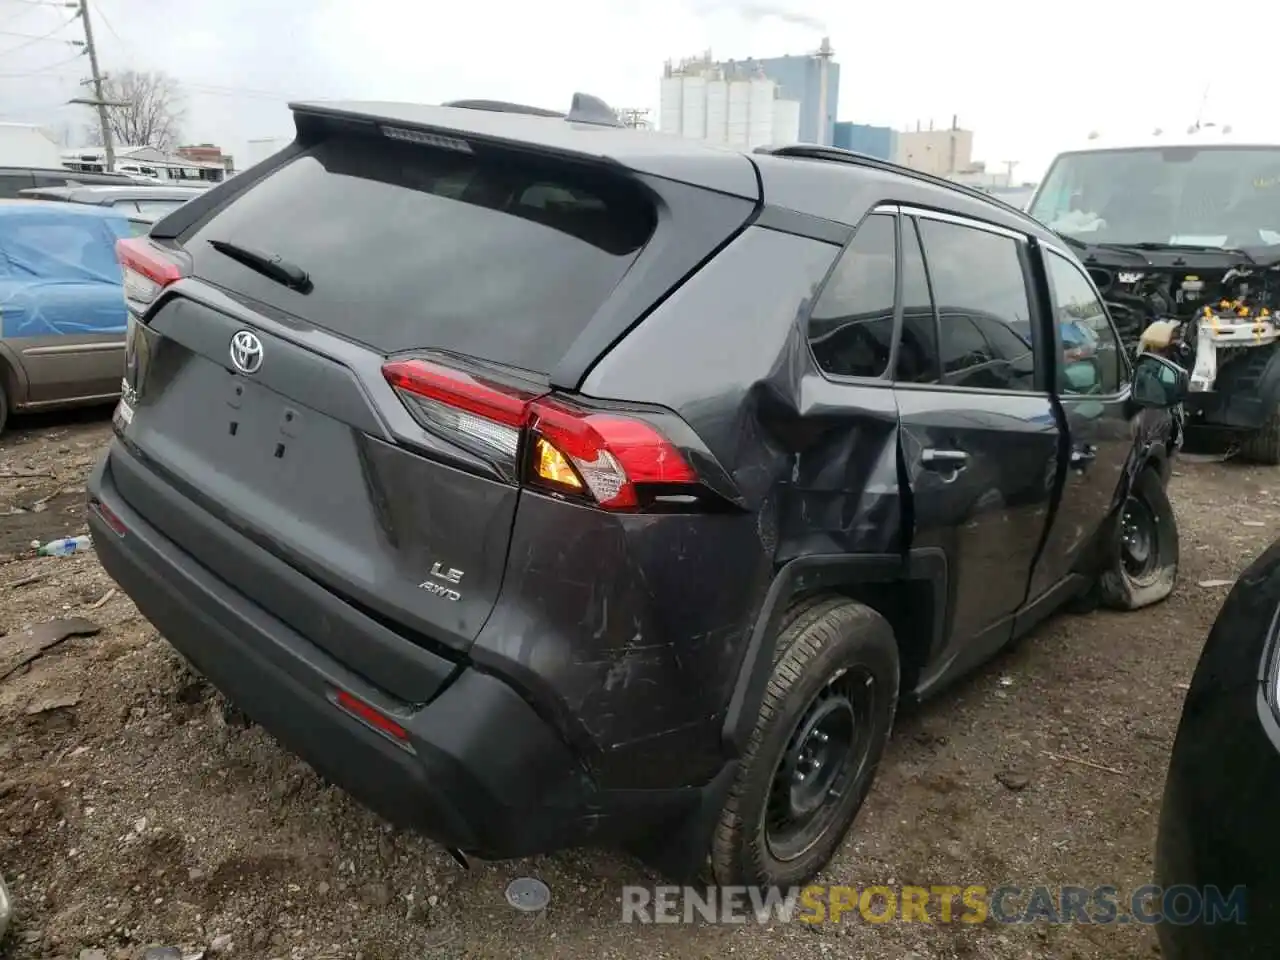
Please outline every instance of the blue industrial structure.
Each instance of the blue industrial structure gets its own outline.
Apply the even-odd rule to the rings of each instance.
[[[758,72],[778,84],[780,98],[800,102],[799,138],[802,142],[832,145],[838,110],[840,67],[833,60],[829,40],[824,38],[817,53],[805,55],[788,55],[770,58],[723,62],[718,64],[727,77],[748,77]]]
[[[882,127],[846,121],[835,123],[832,144],[836,147],[853,151],[886,160],[893,160],[896,154],[897,140],[896,131],[889,127]]]

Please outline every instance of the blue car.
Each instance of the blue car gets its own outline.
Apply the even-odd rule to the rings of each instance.
[[[11,412],[113,402],[119,395],[122,381],[127,314],[123,297],[121,269],[114,253],[117,240],[148,232],[149,220],[107,207],[23,200],[0,200],[0,430]]]

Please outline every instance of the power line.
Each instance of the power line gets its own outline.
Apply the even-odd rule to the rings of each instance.
[[[97,16],[101,19],[104,25],[116,40],[131,53],[137,54],[131,44],[124,40],[116,30],[107,15],[102,3],[98,2],[96,5]]]
[[[48,33],[43,35],[36,35],[0,30],[0,35],[11,36],[25,38],[27,42],[5,51],[0,51],[0,56],[7,56],[26,48],[38,42],[49,41],[81,46],[85,46],[84,41],[59,39],[53,40],[54,35],[62,30],[76,18],[72,18],[56,27]]]
[[[0,74],[0,79],[11,79],[31,77],[52,72],[61,68],[78,60],[85,55],[86,51],[81,50],[70,58],[44,67],[29,71],[16,73]]]

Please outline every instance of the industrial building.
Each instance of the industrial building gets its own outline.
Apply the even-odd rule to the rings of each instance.
[[[958,118],[953,116],[950,128],[934,130],[931,122],[927,129],[922,129],[918,123],[914,131],[900,131],[896,137],[894,161],[913,169],[938,176],[949,177],[955,174],[972,170],[973,132],[959,127]]]
[[[897,153],[897,132],[891,128],[843,121],[834,124],[832,145],[839,148],[853,151],[888,161],[894,160]]]
[[[839,65],[832,61],[833,52],[828,38],[824,38],[814,54],[714,62],[709,51],[700,56],[666,64],[662,81],[659,129],[685,137],[747,148],[778,142],[805,142],[832,145],[838,105]]]
[[[668,62],[661,86],[659,129],[682,137],[747,149],[776,142],[795,142],[799,137],[800,103],[779,98],[779,85],[758,71],[727,70],[706,56],[688,59],[676,64]]]

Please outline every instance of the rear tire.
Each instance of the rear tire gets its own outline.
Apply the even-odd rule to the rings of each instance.
[[[1098,581],[1101,602],[1106,607],[1119,610],[1136,610],[1164,600],[1171,594],[1176,583],[1179,564],[1179,537],[1175,515],[1159,475],[1155,469],[1147,468],[1140,471],[1126,500],[1117,514],[1109,535],[1109,560]]]
[[[1265,465],[1280,465],[1280,410],[1276,410],[1259,430],[1247,436],[1240,447],[1241,456],[1250,461]]]
[[[790,886],[807,882],[828,863],[856,816],[872,782],[891,730],[899,693],[899,657],[895,638],[889,623],[872,609],[842,597],[825,596],[807,599],[791,611],[780,634],[773,669],[760,710],[712,841],[711,861],[714,878],[719,885]]]
[[[7,372],[0,363],[0,435],[6,429],[9,412],[9,401],[5,383],[5,375]]]

